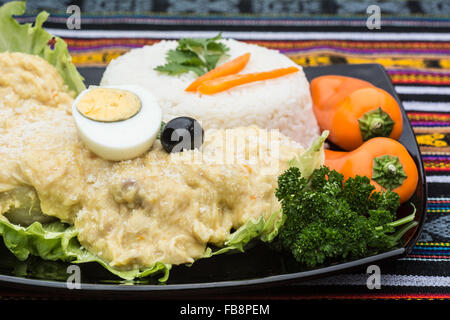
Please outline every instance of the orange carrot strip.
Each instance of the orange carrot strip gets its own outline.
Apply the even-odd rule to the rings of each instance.
[[[250,58],[250,53],[246,53],[236,58],[217,67],[201,76],[191,83],[184,91],[189,91],[193,92],[197,90],[198,87],[205,81],[214,79],[220,77],[238,73],[246,66]]]
[[[253,82],[271,79],[283,76],[292,73],[299,71],[299,69],[295,67],[289,67],[285,68],[280,68],[265,72],[261,72],[244,74],[238,74],[230,75],[210,80],[205,81],[197,88],[200,93],[209,95],[224,91],[237,86]]]

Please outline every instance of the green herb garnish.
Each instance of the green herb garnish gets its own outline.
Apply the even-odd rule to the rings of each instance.
[[[285,220],[274,243],[274,247],[290,252],[297,261],[309,267],[313,267],[328,262],[335,262],[350,259],[357,259],[389,250],[398,246],[404,233],[417,224],[414,220],[415,213],[394,222],[397,210],[400,204],[398,194],[390,191],[382,192],[374,192],[374,188],[367,177],[358,176],[344,180],[343,175],[335,171],[331,171],[326,167],[314,170],[309,178],[304,178],[298,167],[291,167],[279,177],[276,195],[281,203]],[[395,229],[402,224],[403,228]]]
[[[196,39],[190,38],[186,38],[178,40],[178,45],[176,49],[169,50],[167,54],[167,62],[165,65],[157,66],[155,70],[168,73],[170,75],[177,75],[191,71],[200,76],[209,71],[215,68],[220,58],[230,49],[218,40],[222,39],[220,33],[218,35],[212,38],[204,39],[200,38]]]

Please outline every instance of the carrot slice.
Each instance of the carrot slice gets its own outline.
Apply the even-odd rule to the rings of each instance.
[[[237,74],[225,76],[210,80],[205,81],[197,88],[200,93],[209,95],[224,91],[237,86],[253,82],[271,79],[276,78],[292,73],[299,71],[298,67],[289,67],[276,69],[270,71],[253,73],[243,74]]]
[[[246,53],[236,58],[217,67],[201,76],[191,83],[184,91],[188,91],[195,92],[199,86],[205,81],[214,79],[220,77],[237,73],[241,71],[247,64],[250,58],[250,53]]]

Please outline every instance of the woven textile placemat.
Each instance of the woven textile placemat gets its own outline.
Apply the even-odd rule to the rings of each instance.
[[[422,152],[429,192],[425,223],[421,237],[410,254],[402,259],[381,264],[381,289],[368,290],[366,269],[266,291],[240,293],[240,298],[297,299],[339,298],[356,299],[405,299],[409,298],[440,299],[450,298],[450,18],[450,1],[277,1],[232,1],[154,0],[145,5],[143,1],[63,1],[56,5],[47,1],[29,2],[29,15],[21,21],[33,20],[34,10],[47,9],[52,14],[47,25],[49,31],[65,39],[77,67],[104,67],[113,59],[133,48],[154,44],[163,39],[177,39],[183,37],[206,37],[222,32],[224,37],[230,37],[278,50],[288,56],[301,66],[314,66],[334,64],[379,63],[385,67],[408,114]],[[67,14],[65,10],[69,4],[77,4],[82,10],[81,30],[69,30],[66,26]],[[377,3],[381,9],[381,29],[369,30],[366,25],[368,5]],[[51,297],[51,292],[39,295],[0,287],[0,298]]]

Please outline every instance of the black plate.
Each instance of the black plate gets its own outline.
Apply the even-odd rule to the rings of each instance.
[[[191,267],[183,266],[173,267],[169,280],[165,285],[156,284],[153,279],[146,279],[133,282],[119,280],[96,264],[81,264],[81,289],[75,292],[85,295],[90,294],[113,293],[130,295],[161,296],[187,294],[222,293],[237,290],[261,288],[297,282],[361,267],[386,260],[403,257],[412,249],[418,238],[424,223],[427,193],[424,171],[418,146],[412,128],[403,109],[404,129],[400,140],[413,157],[419,169],[419,181],[416,191],[411,200],[417,209],[416,219],[419,223],[417,227],[405,235],[403,247],[384,253],[353,261],[325,266],[310,270],[303,268],[290,257],[277,253],[260,244],[250,249],[244,254],[221,255],[195,262]],[[33,257],[21,263],[0,244],[0,283],[11,286],[46,291],[70,292],[66,286],[68,264],[60,262],[49,262]],[[400,102],[387,74],[381,65],[373,64],[363,64],[359,65],[340,65],[304,68],[309,80],[322,75],[332,74],[356,77],[368,81],[392,94]],[[98,84],[104,69],[98,68],[81,68],[80,72],[84,75],[87,85]],[[404,216],[413,211],[411,205],[404,205],[399,210],[399,216]],[[72,295],[75,290],[69,290]]]

